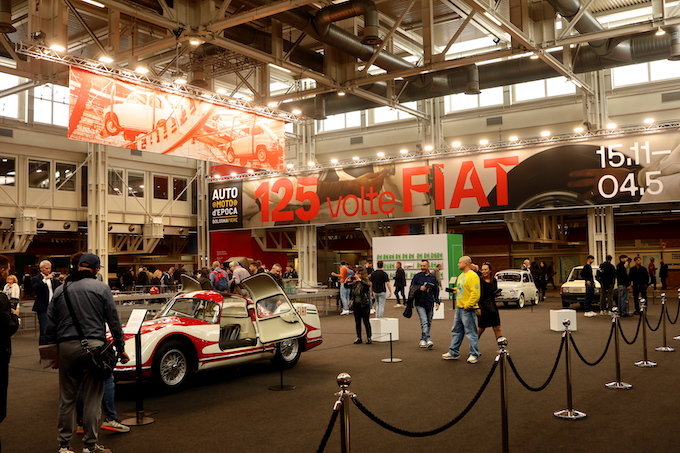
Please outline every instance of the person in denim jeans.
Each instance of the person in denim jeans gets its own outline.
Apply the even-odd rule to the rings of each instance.
[[[462,271],[456,282],[456,311],[454,323],[452,329],[452,341],[448,351],[441,356],[446,360],[455,360],[459,358],[460,354],[459,350],[463,339],[463,334],[467,337],[470,347],[470,352],[467,362],[471,364],[477,363],[480,355],[478,348],[478,331],[476,321],[477,315],[482,313],[479,309],[479,302],[481,294],[480,276],[472,269],[472,262],[470,256],[463,256],[459,259],[458,268]]]
[[[628,258],[624,253],[619,256],[620,261],[616,267],[616,272],[618,288],[618,299],[617,303],[620,316],[633,316],[628,310],[628,301],[629,297],[628,288],[630,280],[626,265]]]
[[[350,312],[349,308],[350,296],[350,289],[345,287],[344,283],[354,274],[354,270],[344,261],[342,261],[339,273],[332,273],[332,275],[339,278],[339,282],[340,286],[339,291],[340,296],[342,305],[342,310],[340,315],[348,315]]]
[[[434,275],[430,273],[428,260],[421,260],[421,272],[417,273],[412,280],[411,284],[411,288],[415,288],[414,295],[414,304],[420,320],[421,326],[421,339],[418,345],[422,348],[432,349],[434,344],[431,338],[430,333],[433,315],[433,310],[439,308],[439,300],[435,298],[436,279]],[[410,288],[409,295],[413,292]]]
[[[384,315],[384,311],[386,300],[388,296],[387,290],[389,290],[389,296],[393,295],[388,275],[383,269],[384,264],[383,261],[377,261],[377,270],[373,271],[369,276],[369,279],[372,283],[372,295],[376,302],[376,318],[382,318]]]

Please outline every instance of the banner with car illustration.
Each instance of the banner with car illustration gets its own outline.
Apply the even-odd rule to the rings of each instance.
[[[80,69],[70,68],[70,113],[68,137],[77,140],[145,151],[268,170],[283,171],[285,147],[284,136],[284,122],[265,117],[170,93],[96,74]]]
[[[417,218],[500,212],[540,210],[602,205],[680,201],[680,132],[664,132],[608,137],[590,137],[575,141],[555,142],[488,152],[440,155],[413,160],[376,162],[368,165],[348,166],[308,172],[287,176],[215,182],[210,187],[211,205],[210,226],[212,230],[235,228],[256,228],[303,224],[323,224],[406,218]]]

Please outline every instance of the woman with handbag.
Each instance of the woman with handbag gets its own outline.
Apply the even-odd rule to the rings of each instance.
[[[16,309],[19,303],[21,290],[18,281],[17,277],[14,275],[9,275],[6,280],[6,284],[4,287],[4,291],[10,299],[12,309]]]
[[[371,334],[370,317],[371,300],[370,296],[371,288],[371,283],[368,278],[368,274],[365,268],[360,266],[355,274],[344,283],[345,287],[350,289],[350,308],[353,312],[355,320],[357,337],[354,344],[362,344],[361,331],[361,327],[362,321],[365,327],[367,339],[366,344],[372,344]]]

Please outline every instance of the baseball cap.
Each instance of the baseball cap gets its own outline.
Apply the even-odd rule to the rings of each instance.
[[[91,253],[87,253],[82,255],[78,262],[78,266],[93,269],[101,268],[100,259],[97,255]]]

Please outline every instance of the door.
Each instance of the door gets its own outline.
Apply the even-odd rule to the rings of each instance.
[[[256,318],[261,342],[265,344],[300,337],[306,333],[306,327],[302,319],[285,294],[283,290],[269,274],[260,273],[243,280],[240,284],[248,290],[252,299],[256,306]]]

